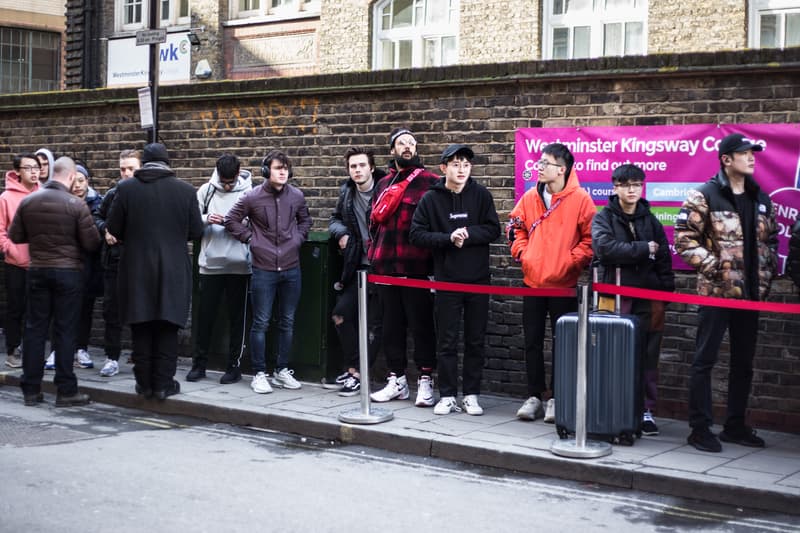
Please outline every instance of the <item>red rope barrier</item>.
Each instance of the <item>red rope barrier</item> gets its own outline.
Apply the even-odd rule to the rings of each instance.
[[[563,297],[577,297],[576,289],[547,288],[541,289],[497,286],[447,282],[438,282],[419,279],[369,274],[367,278],[368,282],[373,283],[388,285],[459,292],[520,296]]]

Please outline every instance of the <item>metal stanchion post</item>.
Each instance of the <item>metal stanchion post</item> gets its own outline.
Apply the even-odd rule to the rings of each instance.
[[[386,409],[370,407],[369,386],[370,382],[369,378],[367,306],[367,272],[362,270],[358,274],[359,344],[359,359],[361,379],[360,402],[360,409],[353,409],[340,413],[338,419],[343,422],[355,424],[373,424],[385,422],[393,419],[393,412]]]
[[[610,443],[595,441],[586,441],[586,404],[587,388],[586,377],[588,334],[588,286],[584,284],[578,287],[578,297],[579,303],[577,335],[577,353],[576,408],[576,424],[575,439],[555,439],[550,449],[552,454],[575,458],[596,458],[611,454],[612,450]]]

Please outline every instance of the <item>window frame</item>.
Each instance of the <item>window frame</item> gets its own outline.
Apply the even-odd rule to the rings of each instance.
[[[149,12],[150,4],[149,0],[141,0],[141,21],[134,23],[125,23],[125,4],[127,0],[115,0],[114,5],[115,32],[130,32],[139,30],[149,28]],[[159,28],[184,27],[189,27],[191,24],[191,19],[192,7],[191,0],[184,0],[188,2],[188,14],[185,16],[180,16],[180,5],[182,0],[167,0],[169,3],[169,17],[165,19],[160,17],[163,8],[162,5],[165,0],[158,0],[159,18]]]
[[[785,48],[786,39],[785,32],[786,23],[785,19],[785,15],[789,13],[800,13],[800,1],[796,0],[751,0],[748,4],[748,47],[755,49],[761,49],[761,25],[760,23],[762,15],[781,15],[780,42],[775,48],[781,49]]]
[[[373,70],[391,70],[403,68],[424,68],[457,64],[460,44],[460,0],[447,0],[449,3],[445,11],[448,20],[443,23],[431,23],[426,20],[431,14],[428,8],[429,0],[411,0],[411,22],[410,26],[383,29],[384,11],[389,7],[390,21],[392,16],[390,7],[395,0],[380,0],[373,5],[372,50],[371,64]],[[410,66],[400,66],[402,43],[411,43]],[[392,43],[392,66],[383,66],[384,42]],[[438,57],[431,65],[426,64],[426,53],[428,49],[428,43],[433,43]],[[426,19],[421,25],[417,20],[419,8]],[[445,41],[452,43],[449,54],[445,52]],[[445,55],[452,55],[449,62],[445,60]]]
[[[282,3],[277,6],[273,7],[274,0],[260,0],[258,8],[247,10],[239,10],[239,0],[231,0],[229,4],[229,23],[244,22],[249,22],[249,19],[274,19],[303,18],[311,16],[319,16],[321,9],[321,0],[276,0]],[[286,6],[286,2],[292,3]]]
[[[607,0],[587,0],[591,5],[591,9],[573,14],[552,15],[556,1],[563,2],[567,0],[542,0],[542,32],[541,39],[542,47],[541,56],[545,61],[554,59],[554,45],[556,41],[554,35],[556,30],[567,29],[567,52],[566,57],[556,59],[575,59],[604,57],[606,48],[605,37],[607,26],[613,24],[621,24],[622,29],[621,36],[622,56],[647,55],[648,29],[648,6],[649,0],[630,0],[635,3],[634,7],[627,7],[607,9],[604,4]],[[629,52],[625,51],[626,29],[628,24],[641,24],[641,34],[642,50],[637,52]],[[575,33],[575,28],[589,28],[589,38],[588,55],[574,57]]]

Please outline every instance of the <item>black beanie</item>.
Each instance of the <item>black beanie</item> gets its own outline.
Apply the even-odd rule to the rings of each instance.
[[[168,165],[169,165],[169,156],[166,147],[160,143],[153,143],[145,145],[142,158],[142,163],[157,161],[161,161]]]

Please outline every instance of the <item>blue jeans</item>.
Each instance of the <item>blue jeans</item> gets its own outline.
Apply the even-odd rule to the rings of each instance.
[[[85,287],[83,273],[79,270],[48,268],[30,268],[28,274],[26,323],[23,346],[23,373],[20,384],[25,394],[34,394],[40,392],[44,373],[45,345],[49,327],[52,319],[52,341],[51,346],[55,352],[55,377],[54,382],[60,395],[71,396],[78,392],[77,379],[73,371],[73,362],[76,343],[79,315]]]
[[[289,354],[292,346],[294,317],[301,293],[301,274],[299,266],[285,271],[267,271],[254,268],[251,280],[251,297],[253,317],[250,333],[250,343],[253,372],[266,372],[265,352],[266,348],[266,332],[268,328],[274,303],[277,296],[278,315],[277,325],[278,327],[276,369],[287,368],[289,360]]]

